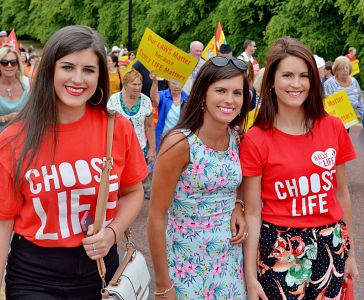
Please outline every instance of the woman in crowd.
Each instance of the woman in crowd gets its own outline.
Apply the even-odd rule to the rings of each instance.
[[[293,38],[279,38],[268,55],[261,91],[262,103],[253,127],[245,134],[240,147],[240,159],[244,174],[243,189],[246,222],[249,226],[249,236],[244,245],[245,273],[249,299],[338,299],[344,278],[349,274],[355,277],[359,273],[356,265],[352,229],[351,203],[345,175],[345,162],[355,158],[355,153],[350,139],[340,119],[326,115],[323,105],[319,76],[313,55],[307,47]]]
[[[30,84],[33,85],[38,71],[39,59],[36,55],[32,54],[34,55],[30,55],[28,62],[24,69],[24,75],[28,77],[29,79]]]
[[[137,138],[129,121],[122,117],[115,117],[115,127],[113,139],[113,165],[110,178],[110,191],[104,223],[107,226],[94,235],[93,226],[89,226],[86,238],[81,230],[80,221],[85,211],[89,211],[94,220],[98,190],[106,147],[106,134],[108,119],[106,107],[109,91],[109,84],[105,48],[102,39],[98,33],[86,26],[70,26],[59,30],[51,37],[45,46],[37,77],[37,81],[27,103],[10,125],[0,135],[0,283],[3,277],[6,262],[6,299],[38,299],[42,300],[63,299],[100,299],[101,281],[95,261],[103,256],[107,268],[106,281],[110,280],[119,263],[116,243],[136,217],[142,205],[143,193],[141,181],[147,174],[147,169]],[[13,233],[10,254],[9,243]]]
[[[246,299],[243,269],[241,242],[247,235],[242,209],[242,200],[236,199],[236,190],[242,178],[238,155],[238,146],[232,129],[235,125],[246,124],[249,105],[249,86],[246,73],[247,65],[239,59],[216,56],[212,58],[201,67],[193,86],[183,116],[173,131],[167,134],[161,145],[153,173],[151,202],[148,221],[149,242],[156,276],[156,298],[179,299]]]
[[[352,69],[352,65],[348,58],[344,56],[340,56],[335,59],[332,69],[334,76],[326,80],[324,84],[324,91],[326,96],[333,94],[341,90],[345,90],[354,109],[357,115],[360,117],[364,114],[364,104],[362,96],[361,89],[358,82],[354,77],[350,76]]]
[[[23,79],[23,68],[19,54],[13,47],[5,46],[0,49],[0,131],[2,131],[9,121],[13,120],[17,114],[19,109],[24,105],[28,98],[29,90],[29,83]]]
[[[107,57],[108,68],[110,85],[110,95],[114,95],[113,94],[121,91],[122,89],[122,78],[120,70],[118,65],[118,61],[117,57],[111,54],[108,54]]]
[[[148,163],[150,163],[155,160],[156,156],[155,137],[155,128],[152,115],[152,105],[149,97],[141,93],[142,85],[142,76],[137,70],[130,70],[124,75],[123,82],[123,88],[122,92],[117,93],[111,96],[108,103],[108,109],[117,112],[130,120],[138,137],[141,148]]]
[[[150,96],[154,106],[158,108],[158,120],[156,128],[156,141],[157,151],[159,148],[160,142],[163,136],[171,129],[176,125],[180,118],[182,110],[188,99],[188,95],[183,91],[181,85],[172,81],[168,81],[168,89],[158,92],[158,82],[156,74],[154,72],[150,72],[150,77],[153,81],[150,93]]]

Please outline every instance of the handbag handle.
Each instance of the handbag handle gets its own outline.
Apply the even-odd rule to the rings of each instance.
[[[113,160],[111,155],[112,149],[113,138],[115,115],[109,115],[108,119],[107,134],[106,159],[101,177],[97,199],[95,217],[94,228],[94,232],[98,233],[102,227],[106,209],[106,205],[109,195],[109,180],[110,172],[113,166]],[[106,267],[103,258],[97,260],[98,271],[102,281],[102,288],[106,287],[105,277],[106,271]]]
[[[107,136],[106,159],[101,177],[97,200],[95,216],[94,228],[94,232],[97,233],[101,230],[102,227],[106,209],[106,204],[109,197],[109,180],[110,172],[113,166],[113,159],[111,155],[112,150],[115,115],[109,115],[108,119]],[[127,248],[129,255],[125,258],[121,264],[125,266],[119,269],[119,271],[125,269],[126,265],[129,262],[135,250],[134,244],[130,241],[131,233],[130,229],[128,227],[124,233],[127,240]],[[103,258],[97,259],[97,265],[99,274],[102,280],[102,292],[106,285],[105,277],[106,271],[106,267]]]

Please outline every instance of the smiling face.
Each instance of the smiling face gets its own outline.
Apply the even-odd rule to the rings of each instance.
[[[304,60],[300,58],[293,56],[288,56],[280,61],[280,62],[275,73],[274,86],[275,91],[277,98],[278,107],[280,108],[284,107],[293,108],[303,108],[303,104],[307,98],[309,93],[310,85],[309,75],[308,68]]]
[[[86,106],[86,102],[90,99],[97,89],[99,73],[99,65],[98,58],[94,52],[90,49],[80,51],[71,53],[56,61],[54,77],[54,87],[57,98],[57,104],[59,115],[64,117],[70,114],[80,118],[84,113]]]
[[[242,76],[237,76],[232,78],[220,80],[215,82],[209,86],[207,90],[205,100],[205,104],[204,123],[212,122],[215,123],[219,123],[227,125],[239,114],[243,103],[243,89],[244,81]]]
[[[0,69],[1,75],[2,76],[9,78],[13,77],[14,79],[16,76],[16,74],[18,70],[18,64],[11,64],[9,63],[5,66],[4,67],[1,63],[0,65]],[[1,60],[6,61],[17,61],[17,58],[15,54],[11,52],[10,52],[6,54],[6,56]]]

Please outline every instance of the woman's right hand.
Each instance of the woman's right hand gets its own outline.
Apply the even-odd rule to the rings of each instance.
[[[260,299],[265,300],[269,300],[264,292],[264,291],[261,285],[257,279],[255,279],[248,283],[247,284],[248,300],[258,300]]]
[[[157,75],[152,71],[150,71],[149,76],[152,81],[156,81],[157,79]]]

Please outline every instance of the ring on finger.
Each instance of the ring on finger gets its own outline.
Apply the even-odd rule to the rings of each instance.
[[[246,238],[248,237],[248,232],[244,232],[243,236]]]
[[[92,250],[94,253],[96,250],[94,246],[94,244],[91,244]]]

